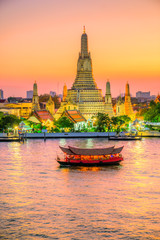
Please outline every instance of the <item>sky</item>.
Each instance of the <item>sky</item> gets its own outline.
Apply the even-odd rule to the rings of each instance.
[[[0,0],[0,87],[4,92],[4,97],[15,96],[19,96],[26,97],[26,91],[33,89],[33,84],[36,79],[39,94],[48,93],[51,91],[55,91],[61,95],[63,86],[66,82],[67,88],[71,88],[76,76],[77,61],[80,50],[80,42],[83,31],[83,26],[85,25],[88,40],[89,50],[91,54],[93,70],[93,75],[98,87],[105,95],[105,83],[109,79],[111,86],[111,93],[113,97],[125,92],[125,85],[128,80],[131,94],[134,96],[137,91],[150,91],[152,95],[157,95],[160,90],[160,1],[158,0],[57,0]]]

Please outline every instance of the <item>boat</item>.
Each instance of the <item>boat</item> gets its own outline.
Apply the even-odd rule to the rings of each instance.
[[[140,140],[143,138],[139,136],[109,136],[108,139],[111,140],[116,140],[127,141],[136,140]]]
[[[20,138],[16,137],[1,137],[0,140],[0,142],[20,142]]]
[[[64,159],[62,161],[58,155],[57,157],[57,161],[60,165],[61,166],[102,166],[118,164],[122,161],[123,161],[123,158],[121,154],[120,154],[124,146],[116,148],[113,146],[106,148],[95,148],[89,149],[83,148],[79,148],[71,146],[65,147],[59,146],[62,151],[63,151],[64,155]]]

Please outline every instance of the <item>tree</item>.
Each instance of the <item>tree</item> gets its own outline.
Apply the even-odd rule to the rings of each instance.
[[[126,115],[120,115],[122,116],[112,117],[111,120],[112,129],[114,129],[118,134],[122,129],[122,124],[125,130],[127,128],[127,126],[131,120],[131,118]]]
[[[160,103],[156,103],[158,104],[151,104],[151,106],[144,115],[144,119],[145,121],[156,122],[160,122]]]
[[[40,95],[39,98],[39,102],[47,102],[49,99],[50,95],[48,94],[42,94],[44,95]]]
[[[7,130],[9,128],[13,128],[18,125],[19,125],[20,121],[21,121],[17,116],[13,115],[3,115],[0,120],[0,128],[1,132],[3,130]]]
[[[132,119],[128,116],[126,115],[123,115],[119,116],[120,121],[121,120],[126,124],[130,122],[131,120]]]
[[[0,112],[0,120],[4,115],[4,113],[2,112]]]
[[[54,122],[54,125],[58,128],[63,129],[67,128],[72,129],[74,128],[74,123],[70,121],[67,117],[64,116],[64,117],[59,118],[58,120]]]
[[[97,125],[96,131],[101,132],[105,132],[107,130],[109,131],[111,127],[110,126],[110,122],[111,124],[108,114],[102,113],[98,113],[97,116],[96,123],[96,127]]]
[[[156,105],[155,101],[151,100],[150,103],[150,107],[152,108],[156,107]]]

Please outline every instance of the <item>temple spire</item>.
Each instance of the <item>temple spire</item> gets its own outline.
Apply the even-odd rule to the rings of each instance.
[[[85,34],[85,26],[83,26],[83,34]]]
[[[81,37],[81,54],[82,58],[89,57],[88,48],[88,39],[87,35],[85,31],[85,27],[84,25],[83,33]]]
[[[67,87],[65,82],[63,89],[63,101],[65,101],[67,96]]]
[[[131,118],[135,117],[134,116],[132,105],[131,100],[129,87],[129,83],[127,81],[126,85],[125,98],[125,104],[124,102],[125,110],[125,115],[127,115]]]
[[[107,79],[106,88],[106,94],[111,94],[110,91],[110,84],[109,79]]]
[[[32,111],[39,110],[40,109],[39,102],[38,92],[36,80],[33,86],[33,91],[32,106]]]
[[[126,96],[130,96],[129,85],[127,80],[126,88],[125,95]]]

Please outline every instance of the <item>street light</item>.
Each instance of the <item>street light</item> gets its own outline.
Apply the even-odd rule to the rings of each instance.
[[[18,135],[18,126],[15,126],[14,129],[15,131],[15,135]]]

